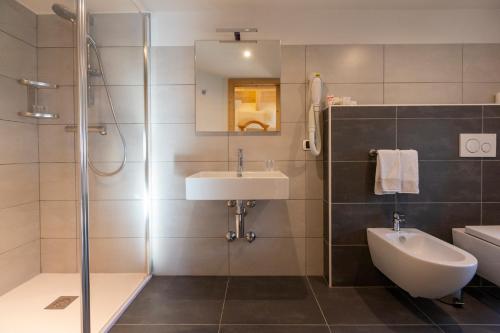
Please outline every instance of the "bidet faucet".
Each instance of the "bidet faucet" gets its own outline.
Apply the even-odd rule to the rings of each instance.
[[[393,211],[393,221],[392,219],[393,225],[393,230],[399,232],[400,230],[400,224],[405,222],[405,215],[398,213],[400,212],[395,211],[394,213]]]
[[[239,148],[241,149],[238,149],[238,162],[237,177],[242,177],[243,175],[243,149]]]

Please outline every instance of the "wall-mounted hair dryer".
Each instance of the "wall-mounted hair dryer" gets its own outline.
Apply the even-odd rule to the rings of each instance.
[[[320,118],[322,91],[322,82],[319,73],[315,73],[311,79],[309,83],[309,92],[311,100],[311,104],[308,115],[308,133],[309,145],[310,151],[312,155],[317,156],[321,153],[321,141],[320,122]]]

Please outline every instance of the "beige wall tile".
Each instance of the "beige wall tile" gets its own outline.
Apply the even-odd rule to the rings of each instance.
[[[323,237],[323,200],[306,200],[306,237]]]
[[[121,162],[123,155],[123,144],[116,125],[112,124],[106,124],[107,135],[100,135],[97,133],[91,133],[88,140],[89,144],[89,155],[91,160],[97,162]],[[144,145],[144,124],[120,124],[120,129],[125,139],[127,156],[127,161],[132,162],[139,162],[144,160],[144,155],[143,151]]]
[[[37,43],[38,47],[71,47],[75,46],[74,41],[74,32],[73,30],[74,24],[53,14],[48,15],[37,15]]]
[[[143,28],[142,15],[138,13],[120,13],[118,14],[96,14],[92,15],[93,20],[93,24],[91,32],[96,39],[97,44],[100,46],[143,46]]]
[[[41,269],[42,273],[73,273],[77,272],[77,239],[41,239]]]
[[[23,40],[32,45],[35,45],[36,41],[36,28],[37,16],[21,4],[14,0],[5,0],[0,2],[0,29],[7,32],[12,35]]]
[[[463,51],[463,82],[500,82],[500,44],[465,44]]]
[[[176,84],[194,84],[195,71],[194,66],[194,47],[189,46],[183,47],[170,47],[151,47],[151,79],[153,85]]]
[[[306,105],[306,89],[305,84],[281,84],[281,122],[284,123],[302,122],[306,121],[305,113]]]
[[[327,83],[370,83],[383,82],[383,47],[379,45],[327,45],[323,46],[306,46],[306,74],[308,77],[315,72],[320,72],[322,76],[323,81]]]
[[[362,83],[356,84],[326,84],[325,95],[344,96],[348,96],[352,97],[352,100],[357,101],[358,104],[383,104],[383,83],[372,83],[366,84]]]
[[[0,74],[7,76],[13,79],[25,78],[30,79],[36,79],[36,48],[22,41],[8,35],[1,31],[0,32],[0,48],[2,51],[0,54]]]
[[[39,200],[39,171],[38,164],[32,163],[34,164],[22,164],[0,165],[0,209],[10,207],[24,203],[27,203]]]
[[[75,200],[75,163],[40,163],[40,194],[41,200]]]
[[[164,85],[162,86],[152,86],[151,91],[152,123],[195,123],[195,85]]]
[[[101,177],[92,172],[89,171],[89,178],[90,194],[91,200],[134,200],[143,199],[144,195],[145,170],[143,162],[128,162],[122,171],[115,175],[110,177]],[[117,169],[120,164],[115,162],[113,163],[93,163],[101,171],[109,172]]]
[[[195,126],[192,124],[154,124],[152,127],[152,157],[153,161],[227,161],[228,136],[224,134],[199,134],[195,132]]]
[[[27,88],[21,85],[14,79],[3,76],[0,76],[0,119],[7,120],[13,120],[26,123],[36,123],[36,120],[19,116],[16,111],[27,111]]]
[[[38,103],[47,107],[49,112],[59,114],[59,119],[39,120],[40,124],[54,125],[57,124],[75,124],[75,116],[73,95],[74,87],[70,86],[68,87],[62,86],[57,89],[44,89],[38,90]]]
[[[152,177],[153,181],[152,190],[152,199],[185,199],[185,178],[197,172],[204,171],[223,171],[227,170],[228,166],[226,162],[154,162],[152,166]]]
[[[38,201],[0,210],[0,254],[35,240],[39,240],[40,236],[39,209]]]
[[[144,123],[144,86],[107,86],[115,109],[118,123],[131,123],[140,124]],[[92,91],[94,98],[94,104],[89,107],[89,123],[91,124],[114,123],[109,103],[104,86],[93,86]]]
[[[323,276],[323,272],[324,268],[323,267],[324,263],[323,258],[323,238],[307,238],[306,241],[307,250],[306,267],[306,271],[308,276]]]
[[[37,126],[33,124],[29,124],[7,121],[0,121],[0,164],[9,163],[29,163],[38,161],[38,135]]]
[[[228,258],[227,251],[228,243],[225,238],[152,238],[154,269],[153,274],[158,275],[228,275]]]
[[[74,48],[37,48],[38,56],[38,79],[45,82],[62,85],[73,85],[74,83],[73,79],[74,69]]]
[[[288,45],[286,46],[282,46],[281,51],[281,64],[282,62],[281,71],[281,83],[304,83],[306,75],[305,74],[305,46],[301,45]]]
[[[101,239],[90,239],[90,266],[91,272],[98,273],[134,273],[145,272],[146,268],[145,257],[145,253],[146,243],[144,238],[105,238]]]
[[[227,227],[228,209],[225,202],[221,201],[197,201],[175,200],[154,200],[152,206],[152,235],[155,237],[223,237],[227,232]]]
[[[256,238],[256,240],[250,244],[246,241],[234,242],[230,243],[230,269],[231,275],[270,276],[276,275],[281,276],[290,275],[294,276],[301,275],[305,275],[305,238]]]
[[[144,68],[143,49],[142,47],[100,47],[99,50],[101,56],[106,77],[106,85],[143,85],[144,81],[143,68]],[[102,79],[95,77],[92,80],[93,83],[98,85],[102,84]],[[98,66],[95,59],[95,55],[92,55],[91,62],[93,68]]]
[[[40,162],[75,162],[75,134],[72,132],[65,132],[65,125],[41,125],[39,128],[39,140]]]
[[[386,45],[384,53],[384,78],[385,82],[453,82],[461,82],[462,78],[462,45]]]
[[[90,221],[89,232],[91,238],[144,238],[146,229],[145,214],[145,204],[143,200],[137,200],[133,201],[129,200],[123,201],[106,200],[104,201],[90,201]]]
[[[393,84],[384,84],[384,103],[387,104],[460,104],[462,100],[462,83],[395,83]]]
[[[75,238],[77,234],[77,207],[75,201],[40,201],[40,208],[41,232],[41,238],[51,239],[52,238]]]
[[[464,83],[463,88],[463,104],[478,104],[495,103],[495,95],[500,92],[500,82],[498,83]]]
[[[302,148],[302,142],[305,137],[305,124],[301,123],[284,123],[281,127],[281,132],[276,134],[242,135],[233,135],[229,136],[229,159],[233,161],[237,160],[237,150],[241,147],[244,151],[246,161],[261,161],[269,159],[280,160],[305,160],[305,154]]]
[[[305,200],[259,200],[254,208],[247,209],[247,214],[245,218],[245,229],[256,233],[258,237],[305,237]],[[235,212],[232,208],[229,213],[229,229],[235,231],[235,219],[234,214]]]
[[[323,199],[323,161],[306,161],[306,199]]]
[[[8,252],[0,254],[0,271],[5,274],[0,274],[0,295],[5,293],[30,279],[40,273],[40,243],[39,239]]]

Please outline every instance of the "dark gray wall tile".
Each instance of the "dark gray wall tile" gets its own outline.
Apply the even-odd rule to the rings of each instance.
[[[493,133],[497,134],[497,141],[499,137],[500,139],[500,118],[485,118],[483,122],[483,132],[486,133]],[[487,159],[499,159],[498,156],[498,145],[497,147],[497,157],[495,158],[484,158]]]
[[[416,149],[419,154],[419,159],[424,160],[455,160],[460,159],[459,154],[459,133],[482,133],[482,119],[398,119],[397,130],[398,134],[398,149]]]
[[[369,151],[371,148],[380,149],[394,149],[396,146],[395,138],[396,130],[396,121],[392,119],[361,119],[359,120],[337,120],[333,122],[332,131],[333,157],[333,161],[365,161],[369,159]]]
[[[483,203],[482,208],[482,224],[485,225],[500,225],[500,203]]]
[[[397,106],[397,115],[398,119],[401,118],[481,118],[482,114],[482,106],[464,105],[445,105],[441,106]]]
[[[392,213],[395,209],[394,204],[332,204],[332,243],[335,245],[344,245],[367,244],[366,228],[375,227],[390,227],[391,223]]]
[[[452,243],[452,228],[461,228],[467,225],[475,225],[480,224],[480,215],[481,203],[465,204],[466,203],[451,204],[412,204],[398,203],[397,211],[406,216],[406,221],[402,227],[417,228],[432,235],[448,242]]]
[[[368,246],[334,246],[332,248],[332,278],[334,286],[372,286],[391,285],[392,283],[379,271],[375,267],[372,262],[369,251]]]
[[[500,117],[500,105],[485,105],[484,108],[484,117]]]
[[[394,195],[374,195],[374,182],[376,163],[372,162],[334,162],[332,165],[332,203],[375,202],[392,202],[394,199]]]
[[[336,106],[332,108],[332,119],[347,118],[385,118],[396,118],[396,107],[392,106],[355,106],[357,107],[349,106]]]
[[[420,194],[398,194],[398,200],[405,202],[480,202],[481,198],[481,161],[424,161],[419,163],[419,172]]]
[[[500,162],[496,161],[483,161],[483,202],[500,202]]]

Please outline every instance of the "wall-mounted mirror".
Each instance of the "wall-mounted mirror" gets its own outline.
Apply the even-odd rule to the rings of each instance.
[[[196,72],[196,131],[201,132],[275,132],[280,130],[280,104],[281,48],[280,41],[196,41],[195,46]]]

